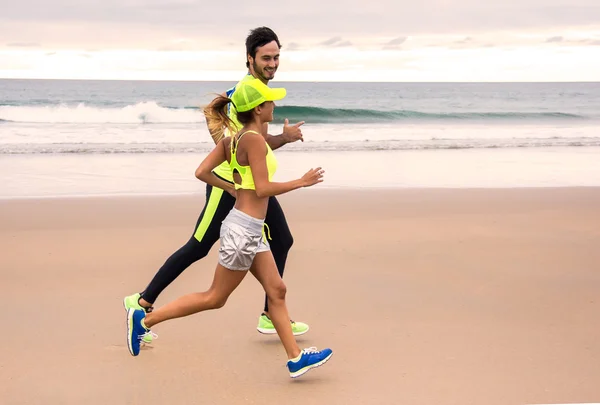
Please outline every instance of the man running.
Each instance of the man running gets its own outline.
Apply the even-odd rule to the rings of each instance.
[[[142,309],[149,313],[153,310],[152,306],[164,289],[169,285],[189,266],[206,256],[214,244],[219,240],[221,223],[232,209],[235,203],[232,171],[226,161],[214,170],[215,175],[232,184],[231,190],[224,190],[207,185],[205,205],[198,219],[192,236],[189,241],[167,259],[143,292],[124,297],[125,309]],[[246,48],[248,73],[241,81],[256,78],[266,84],[273,79],[279,65],[279,58],[281,45],[277,36],[272,30],[266,27],[260,27],[252,30],[246,39]],[[283,275],[288,253],[293,243],[293,239],[282,208],[275,197],[270,197],[265,222],[269,227],[271,239],[270,244],[279,274]],[[300,126],[305,122],[300,122],[294,125],[289,125],[286,118],[282,135],[268,135],[268,123],[264,126],[263,135],[270,148],[274,150],[288,143],[303,140]],[[269,316],[266,296],[264,308],[258,320],[257,330],[264,334],[277,334]],[[232,135],[213,122],[207,121],[208,130],[216,144],[222,137]],[[291,321],[294,335],[302,335],[310,329],[306,323]],[[230,107],[227,113],[235,123],[237,131],[242,126],[237,119],[235,108]],[[149,332],[143,338],[145,343],[152,343],[153,333]],[[231,99],[237,85],[223,94]]]

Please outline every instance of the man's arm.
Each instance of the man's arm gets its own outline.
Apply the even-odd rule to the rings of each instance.
[[[304,121],[299,122],[291,126],[290,126],[287,117],[285,120],[282,134],[278,135],[272,135],[268,134],[268,123],[263,124],[263,136],[270,147],[273,150],[277,149],[286,144],[294,142],[300,140],[303,142],[303,137],[302,132],[300,128],[304,123]]]
[[[285,144],[295,142],[299,140],[304,141],[301,129],[299,128],[306,122],[302,121],[290,126],[287,117],[284,123],[282,135],[272,135],[268,134],[268,123],[264,123],[262,134],[272,150],[278,149]],[[218,144],[224,136],[225,127],[215,128],[211,129],[210,121],[207,117],[206,123],[210,134],[215,144]],[[227,93],[222,93],[220,96],[227,97]]]

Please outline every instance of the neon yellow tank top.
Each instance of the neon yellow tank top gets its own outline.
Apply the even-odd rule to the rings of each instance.
[[[225,161],[214,169],[213,172],[222,178],[231,182],[233,182],[233,177],[231,169],[229,164]],[[237,118],[237,111],[233,105],[229,104],[228,107],[228,115],[232,120],[235,131],[231,135],[228,130],[225,129],[224,136],[230,136],[238,132],[243,126]],[[227,97],[231,98],[237,87],[241,82],[254,79],[252,75],[248,73],[238,84],[230,89],[226,93]]]
[[[230,144],[231,157],[229,164],[232,174],[237,171],[240,175],[241,179],[241,184],[234,183],[236,190],[241,189],[248,189],[255,190],[255,184],[250,166],[243,166],[238,163],[236,154],[237,152],[237,146],[243,136],[247,133],[253,133],[261,135],[257,132],[249,130],[245,132],[238,137],[232,137]],[[266,159],[269,181],[271,181],[277,168],[277,161],[273,152],[266,141],[267,150]]]

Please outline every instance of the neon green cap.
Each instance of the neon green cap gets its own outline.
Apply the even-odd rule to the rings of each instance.
[[[231,98],[235,107],[238,112],[242,112],[249,111],[266,101],[275,101],[283,99],[286,95],[286,88],[270,88],[258,79],[254,78],[254,79],[242,81],[236,89]]]

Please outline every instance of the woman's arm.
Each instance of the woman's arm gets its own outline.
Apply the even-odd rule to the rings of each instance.
[[[248,159],[254,179],[256,195],[261,198],[278,195],[303,187],[308,187],[323,181],[323,175],[324,171],[319,167],[308,171],[302,178],[286,182],[270,182],[268,178],[268,171],[266,161],[266,157],[267,149],[265,140],[261,135],[253,134],[247,134],[244,139],[246,140],[246,149],[248,152]]]
[[[210,185],[224,190],[233,195],[235,194],[235,189],[234,185],[219,178],[211,171],[226,160],[225,144],[227,140],[224,137],[200,164],[195,172],[195,176],[200,180]]]

